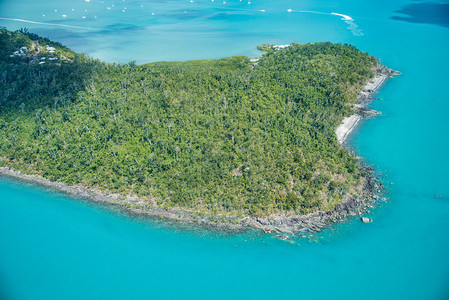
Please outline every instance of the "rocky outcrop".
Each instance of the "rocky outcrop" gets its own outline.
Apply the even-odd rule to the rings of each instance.
[[[373,220],[369,218],[365,217],[361,217],[361,221],[364,223],[371,223]]]
[[[355,197],[350,197],[343,202],[335,206],[334,209],[327,211],[321,211],[305,215],[291,216],[292,217],[282,216],[275,216],[267,218],[253,218],[244,221],[246,225],[255,228],[260,229],[266,232],[283,233],[293,235],[306,232],[313,233],[319,232],[330,224],[343,220],[349,217],[360,215],[366,211],[369,206],[369,203],[376,200],[372,193],[378,188],[378,184],[371,180],[368,180],[363,195],[357,198]]]
[[[80,186],[70,186],[64,183],[54,182],[39,176],[26,174],[4,167],[0,167],[0,175],[9,177],[27,182],[35,183],[45,187],[59,191],[73,197],[85,199],[99,203],[111,205],[129,213],[159,219],[181,227],[197,227],[235,232],[244,231],[252,228],[266,233],[285,234],[293,236],[298,234],[319,232],[330,224],[354,216],[360,215],[366,211],[368,203],[375,200],[373,193],[380,187],[368,177],[363,194],[359,197],[350,197],[340,204],[335,205],[334,209],[327,211],[320,211],[306,215],[284,216],[273,216],[265,218],[241,217],[217,214],[209,214],[186,209],[158,207],[150,202],[142,200],[134,196],[128,196],[88,189]]]
[[[363,89],[358,96],[358,103],[354,107],[355,113],[349,117],[344,118],[341,123],[336,129],[337,140],[341,145],[349,134],[355,127],[362,118],[370,118],[377,115],[379,115],[382,113],[377,111],[366,109],[366,107],[372,100],[378,98],[373,98],[373,96],[389,77],[400,74],[399,72],[389,69],[384,66],[380,65],[374,70],[374,77],[368,81]]]

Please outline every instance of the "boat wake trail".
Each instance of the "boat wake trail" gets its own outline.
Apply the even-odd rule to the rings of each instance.
[[[358,36],[362,36],[364,35],[361,29],[359,29],[357,24],[355,24],[354,19],[351,17],[347,15],[332,12],[332,13],[319,12],[315,11],[298,11],[301,13],[311,13],[315,14],[330,15],[343,17],[340,19],[342,20],[350,26],[348,27],[347,27],[354,35]]]
[[[363,36],[362,29],[361,31],[355,23],[354,24],[354,19],[349,16],[342,14],[332,12],[331,15],[341,16],[343,21],[349,25],[348,29],[351,30],[352,33],[357,36]]]
[[[0,17],[1,20],[6,20],[20,22],[35,24],[46,25],[50,26],[65,27],[81,29],[95,30],[95,28],[78,26],[61,24],[50,23],[40,22],[28,20],[21,19],[9,18]]]

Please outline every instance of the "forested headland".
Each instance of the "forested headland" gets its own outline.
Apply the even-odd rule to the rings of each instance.
[[[278,50],[270,45],[263,45],[264,54],[255,62],[244,55],[214,60],[136,64],[109,64],[73,52],[62,45],[42,38],[25,30],[14,32],[0,29],[0,165],[55,181],[118,194],[136,196],[150,206],[169,208],[174,207],[208,213],[241,216],[301,215],[320,210],[328,210],[349,197],[358,197],[365,183],[365,175],[357,159],[349,154],[337,141],[335,130],[344,117],[351,115],[359,91],[373,75],[378,62],[374,57],[360,51],[353,46],[328,43],[296,44]]]

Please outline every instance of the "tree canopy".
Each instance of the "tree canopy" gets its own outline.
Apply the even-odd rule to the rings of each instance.
[[[357,93],[372,75],[378,60],[352,46],[328,43],[296,44],[277,50],[269,45],[262,46],[266,51],[256,63],[243,55],[213,60],[120,65],[104,63],[73,52],[58,43],[51,43],[59,60],[68,62],[39,64],[36,52],[20,57],[11,57],[11,53],[23,46],[51,44],[28,31],[12,32],[2,29],[0,35],[0,165],[45,177],[51,180],[124,194],[138,195],[143,200],[165,207],[177,207],[221,213],[259,215],[282,214],[302,214],[322,209],[329,209],[349,195],[357,195],[364,181],[357,160],[337,143],[335,129],[344,117],[352,114],[351,108],[357,100]]]

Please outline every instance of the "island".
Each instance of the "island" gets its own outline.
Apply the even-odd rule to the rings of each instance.
[[[264,53],[254,60],[244,56],[182,62],[160,62],[141,65],[105,63],[74,52],[62,45],[24,30],[13,32],[0,28],[0,174],[40,184],[74,196],[114,205],[130,212],[183,224],[189,224],[229,230],[245,230],[249,228],[279,233],[315,232],[343,218],[359,214],[366,209],[379,187],[369,168],[341,145],[362,114],[370,114],[364,107],[378,87],[395,72],[381,65],[378,59],[347,44],[320,43],[258,46]]]

